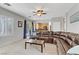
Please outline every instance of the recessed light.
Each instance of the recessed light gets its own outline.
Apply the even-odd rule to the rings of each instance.
[[[9,6],[10,6],[12,5],[8,3],[4,3],[4,5]]]

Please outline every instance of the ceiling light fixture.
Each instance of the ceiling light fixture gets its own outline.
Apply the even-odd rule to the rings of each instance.
[[[45,13],[43,9],[39,9],[33,12],[35,14],[33,15],[41,16],[46,14],[48,13]]]
[[[42,16],[42,14],[41,13],[37,13],[38,16]]]

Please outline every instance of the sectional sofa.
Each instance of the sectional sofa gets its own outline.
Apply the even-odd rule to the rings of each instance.
[[[67,51],[74,46],[79,45],[79,34],[75,33],[67,32],[63,32],[59,31],[59,32],[48,31],[46,32],[39,33],[37,34],[38,38],[36,39],[41,39],[45,40],[46,43],[51,43],[56,44],[57,48],[57,51],[58,55],[63,55],[67,54]],[[43,39],[43,37],[44,37],[44,38]]]

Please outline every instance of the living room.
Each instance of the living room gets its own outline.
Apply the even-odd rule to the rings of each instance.
[[[78,40],[79,34],[79,27],[78,29],[79,23],[78,19],[79,13],[79,3],[0,3],[0,28],[1,26],[0,31],[0,54],[5,55],[11,55],[15,54],[14,55],[18,54],[23,55],[37,55],[35,54],[40,55],[79,55],[78,50],[78,48],[72,51],[71,49],[73,49],[73,48],[78,46],[79,44],[79,38]],[[31,44],[26,44],[26,43],[30,43]],[[43,46],[45,43],[45,47]]]

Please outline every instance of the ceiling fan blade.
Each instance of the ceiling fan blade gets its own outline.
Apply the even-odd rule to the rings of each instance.
[[[41,13],[44,14],[48,14],[46,13]]]

